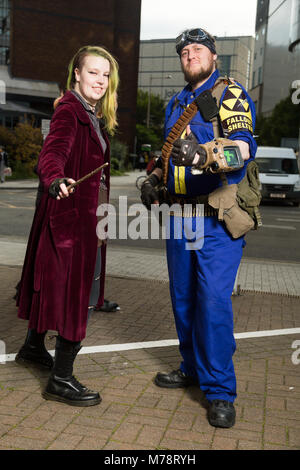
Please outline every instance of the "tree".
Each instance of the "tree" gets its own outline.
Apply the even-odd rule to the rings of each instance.
[[[157,95],[150,94],[150,128],[146,127],[148,99],[148,92],[138,90],[137,105],[137,123],[136,127],[137,143],[137,149],[140,150],[142,144],[151,144],[152,150],[158,150],[162,147],[164,139],[163,133],[165,110],[165,105],[163,100]]]
[[[274,108],[272,114],[268,117],[258,116],[255,132],[258,136],[258,145],[267,146],[280,146],[282,137],[298,138],[300,125],[300,104],[295,104],[292,102],[291,93],[288,97],[280,101]]]
[[[43,138],[40,129],[32,126],[29,122],[26,121],[22,123],[18,123],[16,127],[12,130],[0,126],[0,143],[4,145],[9,156],[9,162],[13,172],[13,176],[18,177],[30,177],[34,176],[34,168],[37,163],[38,157],[43,145]]]

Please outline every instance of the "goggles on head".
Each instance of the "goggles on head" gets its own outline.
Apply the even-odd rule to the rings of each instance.
[[[215,45],[207,33],[200,28],[195,28],[197,29],[187,30],[177,37],[175,41],[176,45],[176,51],[180,56],[182,48],[188,45],[194,43],[199,43],[204,45],[209,48],[214,55],[216,52]]]

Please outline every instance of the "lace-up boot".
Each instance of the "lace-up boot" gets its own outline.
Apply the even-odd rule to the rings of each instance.
[[[93,392],[79,382],[73,375],[73,367],[74,361],[81,347],[80,342],[70,342],[59,336],[57,336],[56,343],[54,365],[46,388],[42,395],[45,399],[57,401],[71,405],[85,407],[99,404],[101,402],[101,398],[98,392]]]
[[[47,331],[43,333],[39,333],[34,329],[28,329],[27,335],[24,344],[16,356],[15,360],[17,363],[22,365],[31,364],[37,365],[43,368],[52,369],[53,365],[53,359],[45,347],[44,341]]]

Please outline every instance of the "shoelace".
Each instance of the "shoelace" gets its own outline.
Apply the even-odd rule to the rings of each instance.
[[[80,392],[88,391],[88,389],[77,380],[75,376],[72,376],[72,385],[78,388]]]

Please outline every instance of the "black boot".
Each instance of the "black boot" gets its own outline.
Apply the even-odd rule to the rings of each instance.
[[[165,373],[158,372],[154,380],[156,385],[161,387],[168,388],[184,388],[193,385],[197,384],[196,378],[190,377],[186,375],[179,369],[171,372],[169,374]]]
[[[236,415],[234,406],[230,401],[216,399],[211,402],[209,406],[208,415],[208,419],[210,424],[215,427],[225,428],[229,428],[235,425],[235,417]]]
[[[57,401],[76,406],[83,406],[81,407],[96,405],[101,402],[101,398],[98,392],[94,392],[88,389],[79,382],[77,380],[73,375],[73,364],[77,354],[81,348],[80,342],[71,342],[59,336],[58,335],[56,342],[54,365],[46,388],[42,395],[45,399]]]
[[[24,344],[16,356],[15,361],[19,364],[24,365],[28,364],[32,364],[40,366],[43,368],[50,369],[53,367],[53,359],[46,349],[44,343],[44,339],[47,332],[41,333],[37,333],[35,329],[28,329],[27,335]]]

